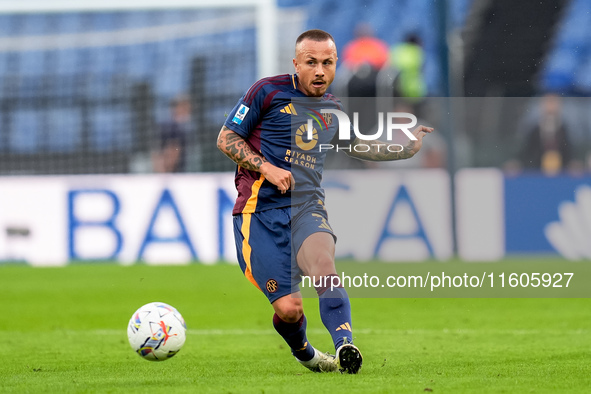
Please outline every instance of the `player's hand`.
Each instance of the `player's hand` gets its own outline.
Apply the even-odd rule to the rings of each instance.
[[[268,162],[265,162],[260,168],[260,172],[264,175],[267,180],[277,187],[280,192],[284,194],[289,190],[293,190],[295,187],[295,181],[291,172],[275,166]]]
[[[417,139],[416,141],[412,141],[408,144],[408,148],[410,148],[410,153],[413,155],[417,153],[421,149],[422,145],[422,140],[425,135],[429,133],[433,132],[434,128],[420,125],[414,129],[412,133]]]

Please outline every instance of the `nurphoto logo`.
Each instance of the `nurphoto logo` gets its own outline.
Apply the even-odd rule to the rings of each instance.
[[[321,109],[320,112],[325,117],[333,114],[337,117],[339,130],[338,139],[344,141],[351,141],[351,137],[350,133],[353,129],[354,136],[358,138],[362,141],[374,141],[382,138],[385,131],[386,141],[392,141],[394,130],[400,130],[411,140],[417,140],[410,130],[417,124],[417,120],[416,116],[410,113],[402,112],[387,112],[385,116],[383,112],[378,112],[377,120],[378,126],[376,131],[372,134],[363,134],[359,129],[359,112],[353,112],[353,127],[351,127],[351,122],[349,117],[345,112],[334,109]],[[336,146],[332,144],[320,144],[318,148],[320,152],[333,149],[340,150],[354,150],[358,152],[365,152],[371,149],[370,145],[375,145],[379,149],[384,146],[381,144],[370,144],[360,143],[348,147]],[[308,119],[305,129],[307,141],[313,141],[317,139],[317,131],[313,128],[313,119]],[[403,150],[403,146],[399,144],[390,144],[383,147],[390,152],[399,152]],[[403,123],[399,123],[401,119],[408,119],[410,122]],[[301,127],[299,131],[302,135],[305,127]]]

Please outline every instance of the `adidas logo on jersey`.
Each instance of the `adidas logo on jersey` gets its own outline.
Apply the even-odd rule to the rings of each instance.
[[[297,112],[295,108],[291,102],[290,104],[286,106],[282,109],[279,111],[282,113],[297,115]]]

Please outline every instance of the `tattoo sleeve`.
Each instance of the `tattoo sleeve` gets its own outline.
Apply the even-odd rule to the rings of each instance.
[[[218,148],[228,157],[240,166],[248,170],[259,171],[262,164],[266,162],[266,159],[259,153],[252,149],[242,137],[231,130],[224,126],[219,135],[217,143]]]
[[[352,147],[351,152],[346,152],[349,156],[364,160],[373,161],[391,161],[411,158],[414,154],[412,151],[415,146],[415,141],[412,140],[400,150],[400,146],[398,145],[396,150],[389,150],[388,147],[392,145],[379,141],[367,141],[356,138],[351,146]],[[361,144],[370,148],[367,150],[359,151],[355,151],[353,147]]]

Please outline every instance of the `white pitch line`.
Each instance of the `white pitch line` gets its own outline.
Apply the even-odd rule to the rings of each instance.
[[[409,330],[401,329],[378,329],[362,328],[360,329],[354,329],[354,335],[395,335],[399,336],[408,335],[417,335],[421,336],[438,334],[453,335],[474,335],[491,334],[514,335],[518,336],[527,335],[588,335],[591,331],[587,329],[570,330],[550,329],[445,329],[413,329]],[[226,335],[239,336],[249,336],[278,335],[276,331],[272,329],[188,329],[187,334],[193,336],[222,336]],[[111,329],[105,329],[103,330],[67,330],[64,332],[75,334],[91,332],[96,335],[120,335],[126,333],[126,329],[117,330]],[[325,329],[317,328],[306,330],[310,334],[323,334],[328,332]]]

